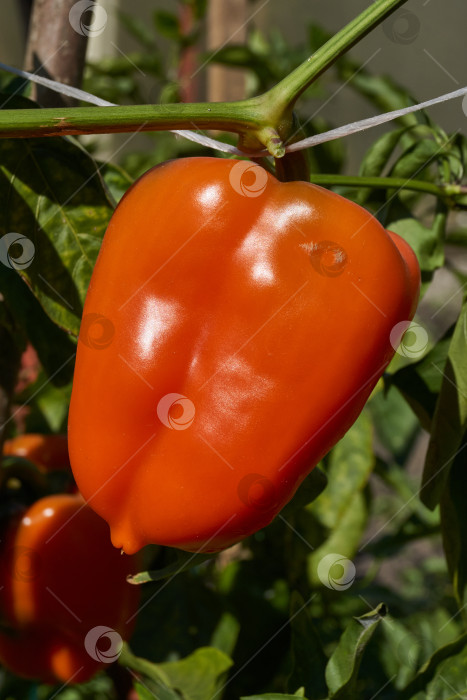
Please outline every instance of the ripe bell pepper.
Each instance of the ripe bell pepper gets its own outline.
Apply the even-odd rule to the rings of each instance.
[[[92,277],[81,326],[69,422],[69,442],[72,467],[78,486],[90,505],[110,524],[113,544],[131,554],[150,542],[193,551],[218,551],[266,526],[290,499],[307,474],[352,425],[394,353],[392,329],[413,317],[419,293],[420,272],[414,252],[398,235],[388,233],[368,211],[334,193],[305,182],[281,182],[251,162],[208,158],[188,158],[159,165],[142,176],[125,195],[110,221]]]
[[[53,495],[39,500],[11,520],[2,534],[0,545],[0,662],[18,675],[50,683],[63,682],[83,682],[108,663],[118,659],[122,635],[126,640],[132,632],[139,599],[138,589],[126,581],[127,575],[136,573],[140,565],[136,558],[124,557],[112,547],[106,523],[87,507],[80,495]]]
[[[22,457],[31,461],[43,472],[49,472],[67,470],[70,468],[68,451],[67,435],[51,434],[42,434],[30,433],[17,436],[5,441],[3,449],[4,455]]]

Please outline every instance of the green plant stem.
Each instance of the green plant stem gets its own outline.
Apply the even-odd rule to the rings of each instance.
[[[309,181],[314,184],[326,186],[367,187],[378,189],[387,189],[392,188],[420,192],[433,195],[440,198],[451,197],[458,195],[464,194],[464,188],[459,185],[439,185],[429,182],[417,180],[408,180],[405,178],[383,177],[370,177],[350,176],[329,174],[312,174]]]
[[[159,581],[176,575],[191,568],[199,565],[213,558],[216,554],[196,554],[189,552],[178,551],[175,560],[163,568],[158,570],[140,572],[127,578],[128,582],[134,585],[138,585],[152,581]]]
[[[154,680],[157,683],[161,683],[164,685],[168,684],[168,680],[157,666],[157,665],[145,659],[134,656],[129,647],[128,644],[124,643],[119,659],[119,664],[136,672]]]
[[[282,108],[291,108],[302,93],[325,71],[340,57],[398,8],[408,0],[377,0],[330,39],[310,57],[267,93],[270,99],[278,103],[282,102]]]
[[[47,110],[0,110],[0,137],[28,137],[148,131],[176,129],[220,129],[240,134],[239,147],[251,155],[265,147],[276,159],[285,156],[284,143],[293,131],[293,106],[298,98],[310,84],[342,55],[407,0],[375,0],[367,9],[340,31],[293,72],[268,92],[258,97],[233,103],[148,105]]]
[[[257,100],[249,100],[244,102],[230,103],[211,103],[118,106],[112,107],[89,107],[54,109],[26,109],[0,111],[0,136],[9,138],[108,133],[115,133],[177,129],[202,129],[209,128],[237,132],[261,129],[261,114],[256,104]]]

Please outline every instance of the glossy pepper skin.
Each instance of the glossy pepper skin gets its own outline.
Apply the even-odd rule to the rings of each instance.
[[[136,613],[139,597],[137,588],[126,582],[126,576],[137,572],[137,560],[133,557],[122,556],[111,544],[107,524],[90,509],[79,495],[54,495],[40,499],[9,523],[0,543],[0,662],[18,675],[48,683],[85,681],[106,664],[99,660],[100,642],[103,651],[109,646],[115,654],[115,636],[98,641],[99,631],[87,638],[93,657],[85,647],[86,634],[98,626],[105,626],[127,639],[131,633],[133,624],[127,621]]]
[[[293,495],[302,480],[354,422],[395,351],[389,339],[394,326],[413,317],[419,293],[419,269],[413,250],[395,234],[389,234],[366,210],[332,192],[304,182],[281,183],[251,162],[193,157],[163,164],[144,174],[125,195],[111,219],[92,278],[83,315],[69,419],[69,443],[72,468],[80,490],[94,509],[110,524],[113,544],[131,554],[149,542],[195,551],[216,551],[231,545],[268,524]]]
[[[66,470],[70,468],[70,464],[68,452],[68,441],[66,435],[52,434],[42,434],[30,433],[17,436],[5,441],[3,449],[4,455],[21,457],[29,460],[35,464],[41,471],[48,472]]]

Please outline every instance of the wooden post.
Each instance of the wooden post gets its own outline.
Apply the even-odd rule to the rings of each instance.
[[[198,63],[198,46],[194,45],[190,45],[182,48],[178,69],[178,78],[180,86],[180,96],[182,102],[195,102],[200,101],[199,92],[199,74],[197,73]],[[190,5],[182,5],[179,11],[180,28],[182,36],[188,36],[193,30],[194,26],[193,7]]]
[[[230,43],[241,43],[245,41],[246,35],[247,0],[210,0],[208,16],[207,50],[215,50]],[[230,101],[245,98],[245,80],[244,71],[237,69],[211,64],[208,68],[207,99],[212,102],[219,101]]]
[[[29,33],[24,64],[25,70],[77,87],[81,85],[88,37],[101,32],[92,25],[92,10],[96,4],[92,0],[88,2],[81,0],[34,0],[29,28]],[[32,97],[42,105],[48,107],[76,106],[76,101],[71,98],[61,95],[39,85],[33,85]],[[101,25],[105,22],[106,15],[103,9],[99,8],[99,21]],[[74,10],[70,22],[70,12]]]

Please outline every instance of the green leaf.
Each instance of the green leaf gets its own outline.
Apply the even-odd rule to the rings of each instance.
[[[201,58],[203,62],[209,62],[230,67],[239,68],[243,68],[254,73],[257,77],[260,89],[266,89],[267,86],[274,82],[275,78],[269,58],[269,56],[265,58],[257,54],[250,46],[232,44],[223,47],[219,50],[205,52]]]
[[[467,151],[467,142],[466,138],[463,134],[459,133],[450,138],[449,142],[444,147],[441,155],[442,159],[448,168],[448,173],[443,173],[445,180],[449,182],[460,182],[464,176]],[[447,136],[444,135],[443,141],[447,142]]]
[[[0,235],[12,232],[22,235],[28,246],[28,263],[19,272],[52,320],[70,333],[77,335],[85,296],[95,261],[113,208],[94,161],[76,142],[66,138],[5,140],[0,140],[0,199],[6,203],[0,214]],[[21,255],[21,251],[9,251],[11,255]]]
[[[406,89],[387,76],[373,75],[359,64],[346,56],[337,63],[338,72],[341,78],[349,87],[365,97],[373,104],[377,106],[382,113],[413,105],[417,102]],[[409,114],[398,119],[398,123],[408,126],[415,125],[423,116],[415,114]]]
[[[392,168],[390,172],[390,176],[402,178],[409,178],[417,176],[420,180],[420,174],[424,172],[426,168],[433,164],[437,155],[441,152],[437,143],[431,139],[424,139],[414,144],[401,155]]]
[[[251,70],[255,70],[255,66],[262,65],[262,62],[249,47],[245,45],[230,44],[216,51],[208,52],[202,57],[206,60],[213,60],[215,63],[227,66],[233,67],[250,68]]]
[[[292,690],[304,685],[305,694],[314,700],[320,700],[327,697],[327,688],[325,680],[325,670],[328,659],[324,652],[322,645],[308,610],[301,595],[296,591],[291,595],[290,614],[290,624],[292,636],[291,644],[292,658],[292,671],[288,681],[288,689]]]
[[[35,349],[46,374],[56,386],[66,385],[72,378],[73,374],[76,345],[70,338],[68,334],[58,327],[46,314],[37,300],[15,270],[0,264],[0,293],[3,297],[10,316],[13,320],[12,330],[18,345],[25,345],[29,341]]]
[[[407,127],[402,129],[394,130],[384,134],[375,141],[366,153],[362,161],[359,171],[359,175],[368,177],[379,176],[382,174],[389,159],[402,136],[407,131]]]
[[[233,654],[237,641],[240,630],[240,624],[236,618],[229,612],[224,612],[221,616],[211,637],[210,646],[218,649],[228,656]]]
[[[338,591],[345,590],[351,586],[355,578],[355,566],[351,560],[357,551],[368,521],[368,510],[365,496],[360,492],[355,492],[350,498],[339,522],[331,532],[327,539],[308,556],[307,570],[310,582],[314,585],[324,585],[329,589]]]
[[[134,687],[134,688],[136,692],[139,699],[140,700],[154,700],[154,694],[140,683],[136,681],[135,680]]]
[[[425,640],[415,634],[413,630],[407,628],[400,620],[388,617],[387,624],[381,625],[381,634],[382,640],[380,646],[385,650],[381,660],[386,674],[388,678],[392,678],[392,686],[398,689],[406,686],[409,681],[413,678],[416,672],[417,666],[421,666],[418,659],[423,652],[422,642]]]
[[[430,433],[432,420],[441,386],[451,340],[450,334],[438,342],[422,359],[399,370],[392,375],[387,375],[385,381],[387,386],[394,385],[401,393],[419,420],[421,425],[426,431]]]
[[[397,695],[397,700],[452,700],[456,697],[461,698],[466,691],[467,665],[467,633],[456,640],[436,650],[420,670],[415,678]],[[459,691],[459,695],[453,695]]]
[[[127,31],[142,44],[146,48],[153,52],[157,49],[154,35],[153,34],[148,27],[146,22],[133,14],[129,14],[123,11],[118,11],[118,17],[121,22]]]
[[[431,428],[431,434],[422,481],[421,499],[426,506],[432,509],[438,504],[448,479],[450,468],[459,449],[467,429],[467,302],[465,302],[455,328],[444,369],[441,387],[434,414]]]
[[[450,575],[453,582],[454,593],[461,609],[467,602],[467,517],[466,504],[467,484],[466,453],[467,443],[464,438],[463,449],[455,458],[449,472],[449,476],[440,501],[441,527],[444,549]]]
[[[359,668],[365,649],[372,637],[376,628],[386,614],[386,608],[384,604],[380,604],[377,608],[362,616],[353,619],[345,630],[335,650],[330,658],[326,668],[326,680],[330,693],[330,698],[337,700],[350,700],[350,698],[357,697],[356,692]]]
[[[174,690],[169,688],[162,683],[157,681],[151,680],[150,687],[143,686],[141,682],[136,681],[134,686],[140,700],[154,700],[155,697],[158,700],[180,700],[180,695]]]
[[[231,659],[218,649],[210,647],[201,647],[185,658],[177,661],[156,664],[133,655],[128,646],[124,645],[119,661],[121,665],[131,668],[139,674],[143,674],[148,679],[146,684],[158,700],[180,700],[180,696],[185,700],[213,700],[219,691],[219,686],[226,672],[232,665]]]
[[[368,415],[365,411],[330,454],[328,472],[328,485],[316,500],[306,508],[322,526],[328,530],[328,537],[308,557],[308,577],[314,585],[324,585],[333,590],[344,590],[351,585],[353,564],[347,560],[352,558],[355,554],[367,522],[368,514],[365,495],[363,493],[375,463],[375,459],[372,446],[373,434],[372,425]],[[342,575],[342,566],[345,570]]]
[[[375,391],[367,406],[373,421],[377,436],[382,446],[398,461],[402,461],[412,444],[419,426],[417,419],[410,407],[399,392],[391,388],[385,393]]]
[[[433,680],[427,687],[425,691],[420,695],[419,700],[461,700],[466,697],[467,691],[467,652],[464,652],[454,657],[448,658],[440,664],[438,673]]]
[[[270,693],[266,693],[264,694],[248,696],[241,696],[240,700],[297,700],[297,697],[301,697],[307,700],[303,695],[292,694]],[[314,700],[313,696],[311,696],[313,699]]]
[[[34,401],[47,423],[49,429],[53,432],[58,432],[66,426],[66,419],[71,396],[71,384],[61,388],[56,387],[51,383],[46,380],[41,372],[37,381],[28,389]]]
[[[180,41],[181,36],[179,23],[177,15],[164,10],[159,10],[154,13],[153,18],[154,24],[158,32],[163,36],[169,39]]]
[[[412,218],[407,218],[396,221],[392,221],[389,226],[390,230],[398,234],[408,242],[416,254],[422,271],[431,272],[443,266],[444,262],[444,240],[445,222],[446,216],[444,211],[438,211],[434,218],[432,227],[429,228],[416,219]]]
[[[28,81],[19,77],[13,79],[6,87],[5,85],[0,93],[0,109],[39,109],[40,105],[19,93],[24,90],[27,85],[28,87]]]
[[[122,197],[132,184],[133,184],[134,180],[122,167],[109,163],[99,164],[100,171],[105,183],[108,188],[116,206]]]
[[[168,679],[171,687],[180,692],[185,700],[213,700],[219,691],[219,683],[224,674],[232,665],[231,659],[225,654],[219,650],[211,647],[200,647],[183,660],[158,664],[158,667]]]
[[[328,472],[328,483],[323,492],[309,508],[323,525],[332,530],[338,525],[348,508],[351,497],[365,487],[374,465],[374,457],[372,447],[373,434],[371,420],[366,412],[360,415],[357,421],[330,453]]]
[[[305,479],[300,486],[290,502],[284,508],[281,512],[282,516],[287,519],[296,511],[310,504],[323,492],[327,485],[328,480],[326,475],[318,464]]]

